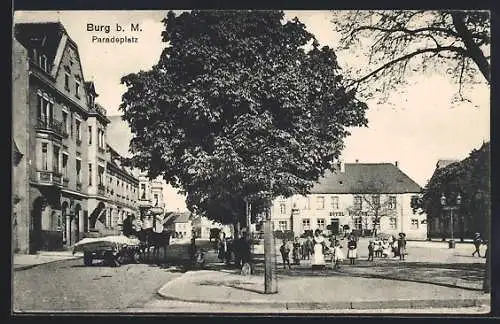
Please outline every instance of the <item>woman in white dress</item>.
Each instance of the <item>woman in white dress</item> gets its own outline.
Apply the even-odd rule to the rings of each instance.
[[[323,247],[325,240],[320,230],[316,230],[315,232],[314,241],[314,251],[312,263],[312,266],[323,266],[325,265],[325,261],[323,251]]]

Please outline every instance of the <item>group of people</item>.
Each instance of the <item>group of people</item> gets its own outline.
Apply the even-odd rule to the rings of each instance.
[[[333,268],[338,268],[345,258],[342,250],[342,246],[339,240],[333,237],[329,245],[321,230],[316,230],[313,236],[308,236],[301,241],[299,238],[295,238],[291,250],[287,240],[283,240],[280,250],[284,268],[291,269],[291,264],[299,265],[301,260],[311,260],[311,265],[325,265],[325,255],[330,255]],[[392,251],[395,257],[399,256],[400,260],[404,260],[406,254],[406,233],[399,233],[399,240],[392,236],[380,241],[376,241],[370,240],[368,247],[368,261],[373,261],[374,257],[388,257]],[[359,239],[353,232],[345,236],[347,240],[347,255],[350,265],[354,265],[355,261],[358,257],[358,243]],[[293,263],[290,262],[290,253],[292,251]]]
[[[399,256],[400,260],[404,260],[406,255],[406,233],[399,233],[399,239],[397,239],[393,236],[379,240],[370,240],[368,247],[368,261],[373,261],[375,257],[380,257],[385,258],[389,257],[392,252],[394,258]]]
[[[242,232],[239,238],[233,240],[232,237],[226,237],[226,235],[222,230],[218,237],[216,242],[218,253],[218,259],[223,262],[229,265],[233,260],[234,255],[234,263],[238,268],[242,268],[244,264],[250,264],[251,258],[251,248],[250,243],[247,236],[247,232]]]

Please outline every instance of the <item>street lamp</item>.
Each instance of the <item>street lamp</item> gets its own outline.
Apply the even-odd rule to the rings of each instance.
[[[454,234],[453,217],[453,212],[454,210],[458,210],[461,203],[461,197],[460,193],[457,195],[456,200],[456,206],[449,206],[445,203],[447,202],[446,197],[443,193],[440,199],[441,204],[443,207],[443,211],[445,210],[449,210],[450,212],[450,222],[451,234],[451,238],[449,242],[449,248],[455,248]]]

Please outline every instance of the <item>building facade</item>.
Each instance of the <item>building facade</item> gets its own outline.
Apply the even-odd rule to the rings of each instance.
[[[106,110],[95,101],[98,95],[93,83],[85,81],[77,45],[69,36],[61,23],[24,23],[15,25],[13,39],[13,154],[15,158],[12,162],[13,174],[13,203],[12,216],[14,253],[35,253],[40,250],[61,250],[71,246],[94,230],[101,228],[117,230],[121,221],[130,213],[138,213],[139,179],[128,170],[117,163],[122,157],[107,144],[107,126],[110,122],[106,115]]]
[[[271,210],[271,218],[274,230],[285,231],[289,230],[293,231],[295,237],[302,235],[306,231],[320,229],[329,234],[340,234],[354,230],[369,236],[376,228],[376,232],[396,235],[400,232],[406,232],[408,239],[425,240],[427,235],[426,215],[420,213],[412,207],[421,194],[421,188],[395,165],[388,163],[352,163],[338,165],[336,173],[327,172],[313,188],[308,196],[297,195],[287,198],[279,198],[274,201]]]

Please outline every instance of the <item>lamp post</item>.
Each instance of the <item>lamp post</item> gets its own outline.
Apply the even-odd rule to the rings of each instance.
[[[443,193],[440,199],[443,211],[445,210],[449,210],[450,212],[450,224],[451,238],[449,242],[449,248],[455,248],[454,234],[453,217],[453,212],[454,210],[458,210],[461,203],[461,198],[460,194],[457,195],[456,200],[456,204],[455,206],[451,206],[447,205],[447,201],[446,197]],[[443,212],[443,216],[444,218],[444,214]]]

